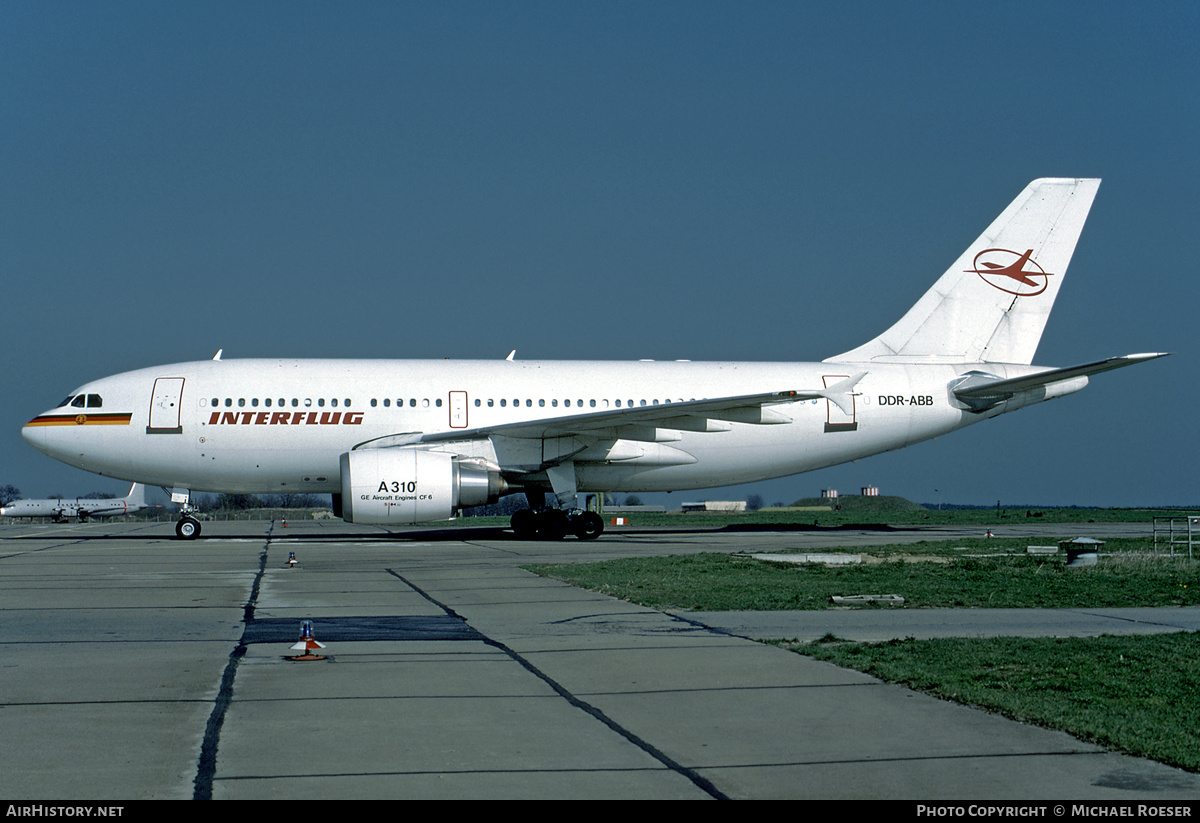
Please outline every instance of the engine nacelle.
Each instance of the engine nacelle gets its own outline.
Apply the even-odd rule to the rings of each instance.
[[[498,473],[478,464],[464,461],[452,454],[415,448],[358,449],[340,457],[342,516],[347,522],[373,524],[407,524],[450,519],[456,509],[496,501],[508,487]]]

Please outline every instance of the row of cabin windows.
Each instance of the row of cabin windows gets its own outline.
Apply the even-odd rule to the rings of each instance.
[[[252,398],[248,400],[244,398],[226,398],[222,399],[213,397],[210,402],[213,407],[220,407],[222,403],[226,407],[232,407],[235,403],[239,407],[244,407],[248,404],[252,407],[258,407],[260,403],[259,398]],[[325,407],[327,401],[323,398],[316,399],[306,398],[302,400],[298,398],[290,398],[290,406],[295,407],[303,406],[308,407],[315,405],[319,407]],[[265,398],[261,403],[266,407],[270,407],[274,404],[281,408],[288,406],[288,400],[280,397],[276,402],[271,398]],[[340,402],[343,407],[351,407],[351,399],[340,400],[335,398],[328,401],[332,407],[338,407]]]
[[[594,408],[600,405],[605,408],[609,407],[610,401],[616,408],[654,405],[659,405],[659,400],[642,400],[638,403],[631,399],[624,401],[617,399],[613,401],[592,399],[586,402],[588,407]],[[481,407],[486,403],[486,407],[509,407],[509,401],[506,397],[498,400],[492,397],[485,400],[477,397],[474,401],[474,407]],[[562,402],[563,407],[585,408],[585,401],[581,399],[573,400],[565,398]],[[534,399],[517,399],[511,401],[511,407],[533,407]],[[539,407],[559,407],[559,399],[538,399],[536,402]],[[375,407],[380,403],[385,407],[389,407],[392,402],[388,399],[378,401],[372,398],[370,406]],[[417,399],[409,399],[408,403],[409,407],[417,407]],[[430,402],[427,398],[421,401],[422,407],[429,408]],[[434,402],[437,407],[442,407],[442,400],[437,398]],[[395,402],[398,407],[405,405],[404,400],[400,399]],[[669,399],[663,403],[671,403]]]
[[[615,408],[655,405],[660,404],[658,399],[648,401],[644,399],[636,402],[632,399],[624,401],[618,399],[611,401],[607,399],[598,400],[590,399],[586,405],[592,409],[599,405],[605,408],[609,407],[610,401]],[[585,407],[585,402],[582,398],[577,400],[563,399],[562,405],[569,408],[573,405],[578,408]],[[548,400],[538,399],[536,404],[540,407],[550,406],[559,407],[559,399]],[[496,401],[490,397],[486,402],[487,407],[492,407],[498,402],[499,407],[507,407],[508,400],[503,398]],[[515,399],[510,402],[513,407],[518,407],[522,405],[522,399]],[[532,407],[535,402],[531,399],[524,399],[523,404],[527,407]],[[485,401],[477,398],[473,401],[476,407],[482,406]],[[671,403],[669,399],[663,403]]]
[[[588,408],[595,408],[599,405],[608,409],[610,401],[615,408],[631,408],[636,406],[659,405],[659,399],[637,401],[630,399],[624,401],[617,399],[612,401],[591,399],[585,403]],[[290,406],[325,407],[327,402],[332,407],[351,407],[351,399],[340,400],[336,398],[329,399],[291,398]],[[240,407],[257,407],[261,404],[259,398],[223,398],[214,398],[211,399],[211,406]],[[394,401],[396,408],[407,406],[411,408],[429,408],[431,404],[430,399],[399,398]],[[508,407],[510,401],[506,398],[499,399],[489,398],[485,401],[477,397],[474,401],[474,407],[482,407],[486,401],[486,407]],[[261,401],[263,406],[268,408],[276,405],[281,408],[290,405],[287,398],[278,399],[266,398]],[[584,399],[563,399],[562,406],[568,408],[585,408]],[[534,399],[518,399],[511,400],[511,407],[533,407]],[[371,407],[391,407],[393,403],[391,398],[370,400]],[[556,409],[559,405],[559,399],[537,399],[538,407],[550,406]],[[74,398],[70,398],[62,404],[83,407],[84,394]],[[101,402],[99,395],[88,395],[87,407],[101,407]],[[434,407],[441,408],[444,402],[440,397],[433,401]],[[671,403],[669,399],[663,403]]]
[[[373,398],[370,402],[371,407],[376,407],[381,404],[384,407],[391,407],[393,402],[390,398],[384,398],[381,401]],[[407,398],[407,404],[410,407],[418,407],[418,399],[414,398]],[[419,400],[420,406],[427,409],[431,404],[429,398]],[[397,408],[405,406],[406,402],[405,398],[399,398],[394,401]],[[439,398],[434,400],[433,405],[438,408],[442,407],[443,403],[442,399]]]

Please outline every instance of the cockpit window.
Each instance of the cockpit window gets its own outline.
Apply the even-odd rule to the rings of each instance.
[[[66,407],[66,406],[70,405],[76,396],[72,395],[65,398],[58,406],[58,408]]]
[[[72,407],[79,408],[84,408],[86,400],[86,395],[80,394],[73,399],[70,404]]]
[[[98,394],[87,394],[87,408],[99,408],[103,407],[102,397]]]

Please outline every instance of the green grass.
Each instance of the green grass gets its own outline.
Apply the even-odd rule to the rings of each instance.
[[[856,566],[787,565],[722,554],[703,554],[529,567],[534,572],[661,610],[765,610],[830,608],[832,594],[889,593],[905,596],[905,607],[1103,607],[1200,605],[1200,561],[1154,554],[1150,539],[1109,539],[1097,567],[1067,569],[1063,556],[1039,557],[1024,553],[1029,540],[980,539],[933,542],[847,551],[870,561]],[[1152,636],[1046,639],[1025,638],[908,640],[877,644],[829,642],[782,644],[799,652],[870,673],[880,679],[1068,733],[1100,745],[1200,772],[1200,641],[1198,635],[1179,633]]]
[[[711,528],[757,526],[785,526],[832,528],[856,525],[978,525],[1026,523],[1131,522],[1149,523],[1153,517],[1165,515],[1182,516],[1182,511],[1115,508],[1008,507],[961,510],[928,509],[900,498],[845,496],[840,499],[840,510],[821,511],[817,510],[766,509],[744,513],[639,513],[628,515],[632,526],[694,528]],[[813,499],[796,501],[801,506],[820,506],[824,501]]]
[[[682,513],[677,511],[662,513],[639,512],[625,515],[634,527],[692,529],[775,527],[788,528],[833,528],[858,525],[980,525],[1026,523],[1132,522],[1149,523],[1154,516],[1183,516],[1183,510],[1112,508],[1010,507],[956,510],[931,509],[898,497],[844,495],[838,499],[839,510],[813,510],[806,507],[824,507],[829,501],[814,498],[795,501],[794,505],[806,508],[767,508],[747,513]],[[509,516],[464,517],[459,521],[479,525],[507,526]]]
[[[864,558],[873,561],[849,566],[798,565],[763,562],[746,557],[712,553],[678,556],[626,559],[593,563],[530,566],[537,573],[657,609],[710,611],[820,609],[834,607],[831,597],[858,594],[898,594],[905,598],[904,608],[969,608],[1171,606],[1200,605],[1200,561],[1139,553],[1152,548],[1146,540],[1109,540],[1105,548],[1114,552],[1093,568],[1067,568],[1061,555],[1045,558],[1023,554],[1027,540],[978,540],[929,542],[872,549]]]
[[[1081,638],[1023,638],[907,640],[876,644],[849,644],[833,642],[789,646],[799,652],[946,699],[993,711],[1017,720],[1063,731],[1100,745],[1193,771],[1200,771],[1200,729],[1194,721],[1200,711],[1200,636],[1177,633],[1148,636]]]

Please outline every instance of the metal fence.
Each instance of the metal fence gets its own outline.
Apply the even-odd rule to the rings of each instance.
[[[1187,546],[1188,559],[1193,559],[1196,545],[1200,540],[1200,515],[1194,513],[1166,516],[1154,516],[1153,521],[1153,533],[1155,554],[1161,551],[1169,552],[1173,556],[1176,552],[1176,547]]]

